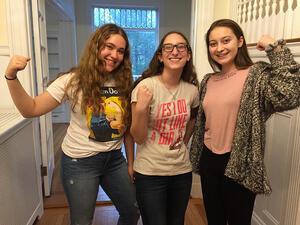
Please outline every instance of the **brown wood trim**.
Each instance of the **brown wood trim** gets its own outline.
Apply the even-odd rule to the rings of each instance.
[[[293,38],[291,39],[285,39],[286,41],[286,43],[293,43],[300,42],[300,38]],[[253,47],[257,45],[257,43],[251,43],[247,44],[247,47]]]

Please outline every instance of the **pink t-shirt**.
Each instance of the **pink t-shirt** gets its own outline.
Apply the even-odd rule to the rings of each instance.
[[[206,118],[204,142],[207,147],[212,151],[217,154],[223,154],[231,151],[232,142],[236,124],[237,116],[240,105],[240,101],[243,89],[243,87],[249,71],[249,68],[244,70],[238,70],[236,74],[224,79],[220,76],[216,75],[211,76],[207,83],[207,91],[203,102],[203,106]]]

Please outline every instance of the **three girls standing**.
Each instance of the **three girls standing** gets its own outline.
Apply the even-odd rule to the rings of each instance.
[[[189,154],[186,146],[194,130],[191,150],[191,159],[194,171],[200,173],[204,202],[209,225],[246,225],[250,224],[256,194],[266,194],[271,192],[263,160],[265,144],[265,122],[273,113],[294,108],[300,105],[300,65],[294,61],[292,54],[283,41],[276,42],[270,36],[262,36],[257,45],[258,50],[266,50],[270,63],[259,62],[254,64],[249,57],[242,29],[233,21],[225,19],[214,22],[209,29],[206,36],[208,59],[215,73],[206,75],[201,83],[199,93],[197,87],[198,83],[193,66],[191,48],[186,38],[180,32],[170,32],[164,36],[148,68],[133,91],[131,99],[132,117],[131,132],[137,144],[137,154],[134,166],[137,197],[144,225],[182,225],[190,193],[192,178]],[[128,129],[130,119],[129,98],[131,82],[131,69],[128,39],[123,30],[115,25],[109,24],[98,29],[92,36],[78,66],[56,80],[51,84],[45,93],[33,98],[26,93],[17,78],[17,72],[25,68],[30,59],[20,56],[13,57],[8,65],[5,76],[13,101],[24,117],[40,116],[52,110],[65,100],[69,100],[72,108],[70,125],[63,143],[62,176],[64,187],[70,206],[71,224],[92,224],[99,183],[116,206],[120,214],[119,224],[135,224],[138,214],[135,204],[134,190],[129,178],[133,176],[133,141]],[[127,151],[127,164],[120,151],[123,140]]]

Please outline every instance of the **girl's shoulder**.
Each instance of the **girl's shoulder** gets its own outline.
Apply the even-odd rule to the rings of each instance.
[[[268,63],[264,61],[258,61],[253,64],[253,65],[249,67],[249,75],[252,76],[258,75],[262,73],[265,70],[271,67],[272,66]]]
[[[205,74],[203,78],[200,83],[200,88],[204,86],[205,86],[205,85],[211,76],[216,75],[220,72],[212,72],[210,73]]]
[[[191,83],[181,80],[181,86],[182,84],[184,88],[194,90],[192,91],[197,90],[198,90],[198,87],[195,85]]]
[[[155,87],[158,83],[159,82],[157,78],[157,76],[150,76],[152,77],[148,77],[140,81],[137,86],[139,86],[143,85],[149,88],[151,88]]]
[[[59,82],[68,82],[73,76],[74,78],[75,73],[69,72],[67,73],[59,74],[57,78],[52,82],[54,82],[58,81]]]
[[[256,62],[251,66],[248,68],[253,68],[257,67],[261,68],[260,67],[264,68],[269,66],[270,64],[264,61],[258,61]]]
[[[143,80],[145,83],[154,83],[158,82],[158,76],[150,76],[152,77],[148,77]]]

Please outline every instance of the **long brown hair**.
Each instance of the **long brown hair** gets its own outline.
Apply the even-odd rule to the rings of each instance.
[[[185,36],[185,35],[180,32],[176,31],[171,31],[167,33],[166,33],[161,40],[159,45],[152,58],[147,69],[143,72],[141,77],[137,79],[133,86],[134,87],[142,80],[148,77],[155,76],[162,74],[164,68],[164,64],[159,60],[159,56],[162,54],[162,50],[164,42],[167,37],[168,36],[172,34],[177,34],[183,37],[187,45],[187,49],[190,54],[190,60],[186,62],[181,75],[181,79],[196,86],[200,86],[198,81],[196,72],[193,63],[192,51],[188,40]]]
[[[220,64],[213,60],[210,54],[209,49],[209,36],[213,29],[217,27],[226,27],[232,30],[232,31],[238,40],[239,40],[242,36],[244,40],[242,46],[238,48],[238,51],[234,61],[235,64],[238,69],[243,69],[247,68],[252,65],[253,65],[253,63],[249,55],[246,44],[246,40],[245,40],[243,32],[241,28],[235,21],[228,19],[221,19],[212,23],[206,34],[206,43],[208,60],[212,68],[215,72],[219,71],[223,68]]]
[[[132,78],[129,41],[125,32],[121,27],[114,24],[105,24],[97,29],[91,36],[86,45],[86,47],[78,65],[69,71],[74,74],[67,85],[66,92],[70,91],[71,105],[73,111],[75,110],[75,106],[79,103],[79,94],[82,94],[81,105],[81,111],[84,115],[87,106],[92,106],[95,112],[99,112],[101,108],[101,89],[104,83],[113,77],[116,86],[126,101],[126,107],[125,122],[128,121],[130,110],[129,97],[130,99],[130,92],[132,84]],[[124,39],[126,43],[124,54],[124,58],[120,65],[113,71],[109,73],[105,70],[105,61],[98,57],[99,53],[105,46],[106,40],[110,38],[110,36],[116,34],[121,35]]]

